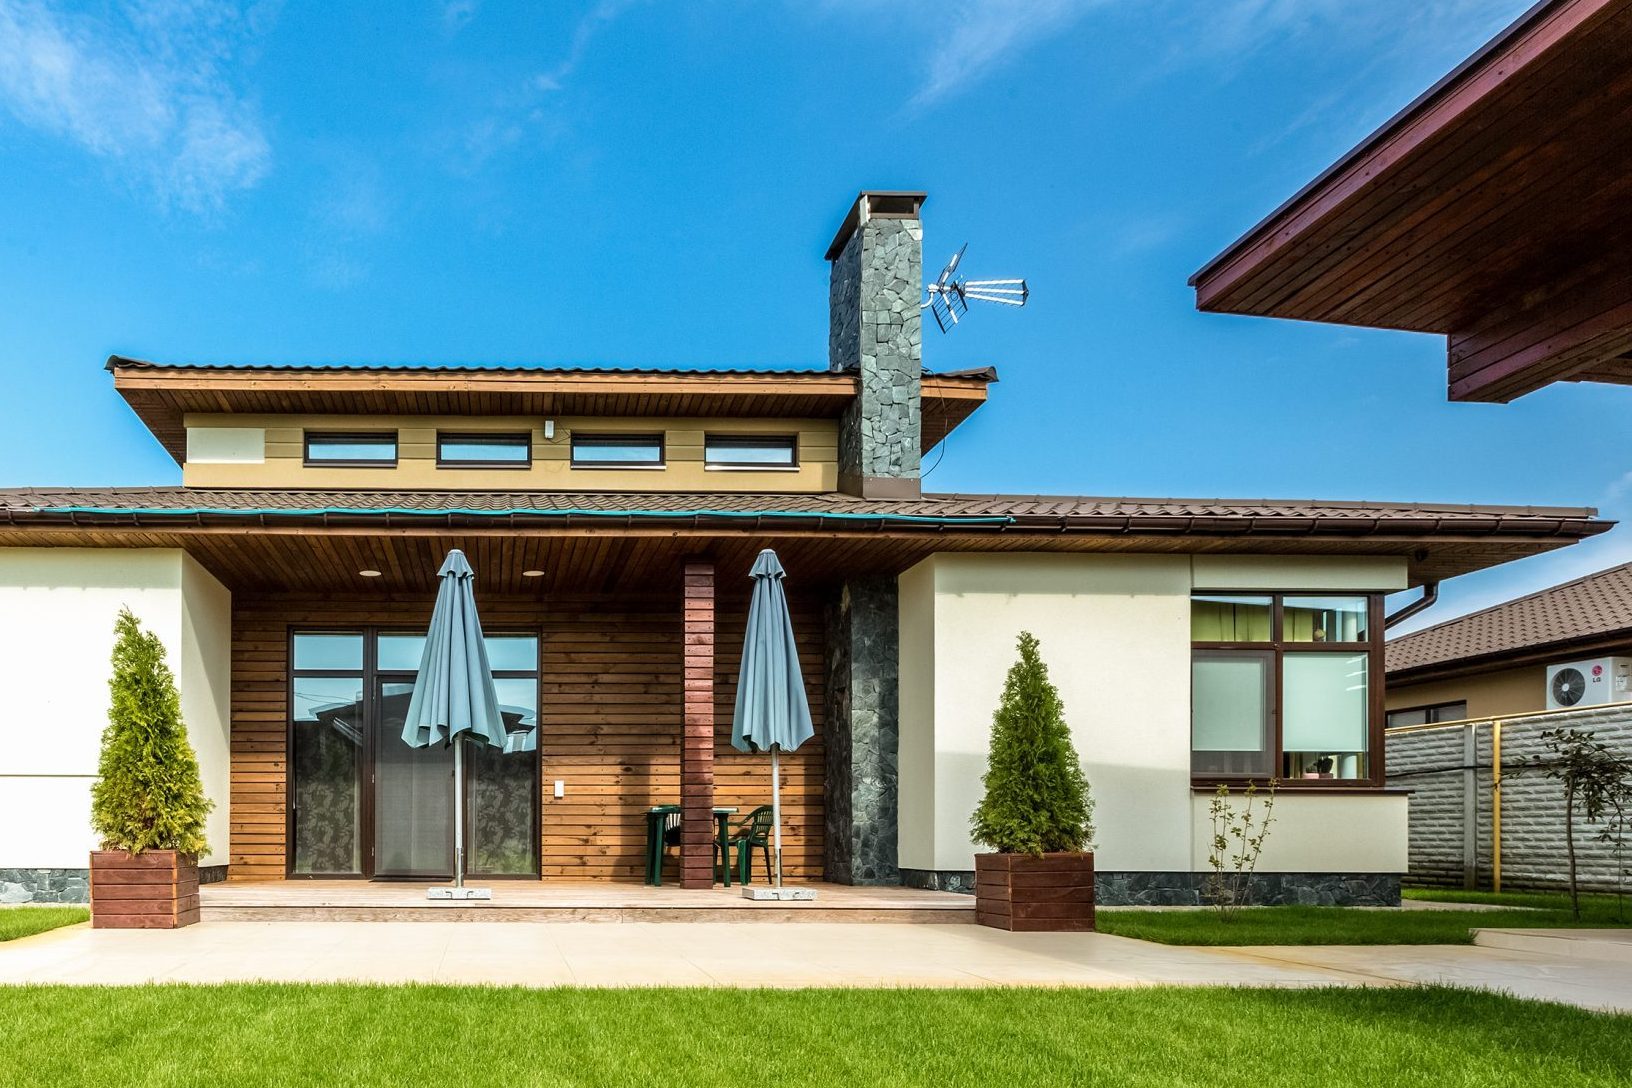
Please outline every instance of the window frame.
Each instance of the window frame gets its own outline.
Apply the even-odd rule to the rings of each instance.
[[[1385,711],[1385,728],[1409,728],[1419,726],[1435,725],[1472,720],[1468,716],[1466,699],[1460,699],[1427,704],[1397,707]],[[1390,725],[1387,719],[1393,715],[1413,712],[1424,711],[1424,721],[1420,723],[1404,723],[1398,726]],[[1451,707],[1462,707],[1462,712],[1459,717],[1451,718],[1430,717],[1433,712],[1440,711]]]
[[[400,458],[400,433],[396,430],[346,431],[303,430],[303,466],[309,468],[397,468]],[[389,438],[392,454],[389,460],[379,459],[313,459],[312,454],[313,439],[322,441],[370,443]]]
[[[1384,787],[1383,751],[1385,723],[1383,656],[1383,594],[1375,591],[1347,590],[1210,588],[1196,587],[1191,592],[1192,598],[1210,596],[1258,596],[1271,598],[1270,639],[1256,642],[1191,641],[1191,662],[1198,650],[1211,653],[1234,651],[1270,652],[1271,657],[1273,701],[1270,710],[1271,765],[1282,789],[1337,790],[1375,790]],[[1288,779],[1284,743],[1284,662],[1286,654],[1329,653],[1367,657],[1367,745],[1364,776],[1345,779]],[[1293,641],[1285,638],[1284,614],[1286,598],[1315,597],[1355,597],[1367,600],[1367,640],[1360,642],[1317,642]],[[1192,754],[1192,786],[1209,789],[1221,784],[1238,785],[1264,781],[1260,776],[1194,771]],[[1191,752],[1194,753],[1194,708],[1192,691],[1191,720]]]
[[[436,466],[440,469],[509,469],[529,470],[533,464],[533,435],[531,431],[444,431],[438,430],[436,434]],[[482,459],[449,459],[443,454],[444,443],[459,443],[483,446],[506,445],[520,441],[525,450],[525,457],[520,460]]]
[[[645,471],[662,470],[667,467],[666,432],[575,432],[569,435],[569,464],[572,469],[599,470],[622,470]],[[632,461],[584,459],[579,456],[579,441],[595,442],[604,440],[609,443],[616,442],[627,444],[650,442],[656,445],[657,461]]]
[[[741,471],[796,472],[800,467],[798,434],[716,433],[705,433],[703,446],[705,469],[709,471]],[[786,445],[790,460],[784,464],[748,461],[717,460],[709,456],[710,447],[717,443],[743,446],[751,443]]]
[[[405,635],[424,637],[426,628],[392,623],[372,624],[289,624],[285,630],[285,739],[286,767],[284,788],[285,880],[390,880],[372,875],[376,872],[376,815],[375,774],[378,739],[374,691],[382,680],[416,676],[415,671],[379,667],[378,653],[380,636]],[[340,677],[359,681],[368,722],[361,745],[362,768],[359,786],[360,873],[301,873],[295,871],[295,712],[294,689],[298,677]],[[494,669],[494,679],[532,679],[535,684],[534,728],[537,733],[534,754],[534,781],[532,815],[533,872],[526,874],[488,874],[470,870],[465,874],[484,880],[538,880],[543,870],[542,818],[544,771],[544,665],[545,637],[541,628],[506,625],[482,630],[489,637],[520,636],[535,639],[535,660],[531,670]],[[302,635],[354,635],[362,637],[363,660],[360,669],[296,669],[294,665],[295,639]],[[470,767],[467,762],[462,819],[468,832],[471,797]]]

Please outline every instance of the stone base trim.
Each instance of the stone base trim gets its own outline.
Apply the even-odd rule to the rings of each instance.
[[[89,900],[89,869],[83,868],[0,868],[0,905],[32,904],[87,904]]]
[[[223,864],[198,867],[198,879],[200,884],[206,884],[224,882],[227,878],[228,865]]]
[[[1400,906],[1401,874],[1323,874],[1259,873],[1252,880],[1249,905]],[[1096,904],[1100,906],[1202,906],[1207,904],[1205,889],[1210,873],[1179,872],[1099,871],[1096,875]],[[974,894],[975,872],[904,869],[901,884],[912,888]]]

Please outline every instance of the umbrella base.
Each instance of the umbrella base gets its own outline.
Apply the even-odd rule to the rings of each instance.
[[[488,888],[462,887],[432,887],[427,890],[427,898],[433,900],[492,900],[492,891]]]
[[[816,898],[815,889],[804,887],[785,887],[749,886],[742,888],[742,896],[747,899],[759,901],[781,900],[786,901],[810,901]]]

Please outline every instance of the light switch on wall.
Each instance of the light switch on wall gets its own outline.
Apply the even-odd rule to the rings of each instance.
[[[564,797],[564,780],[554,780],[553,795],[555,799],[560,799]]]

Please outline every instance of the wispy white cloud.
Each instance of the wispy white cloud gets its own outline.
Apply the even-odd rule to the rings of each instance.
[[[444,29],[450,33],[456,33],[474,19],[480,6],[479,0],[446,0],[441,6],[441,19]]]
[[[390,229],[395,210],[395,201],[379,167],[371,160],[356,153],[342,152],[330,157],[326,180],[320,189],[321,195],[312,210],[310,224],[303,250],[310,275],[315,285],[332,290],[344,290],[368,279],[374,269],[368,255],[375,241]]]
[[[1107,0],[967,0],[930,5],[940,27],[928,56],[921,86],[908,102],[909,111],[923,110],[953,96],[1014,59],[1029,46],[1070,26],[1089,9],[1100,6]]]
[[[899,0],[885,9],[874,0],[824,0],[819,9],[829,15],[864,20],[874,29],[884,20],[923,44],[916,62],[919,83],[905,105],[911,114],[948,102],[1020,60],[1031,48],[1077,27],[1091,14],[1137,19],[1148,26],[1152,57],[1166,69],[1197,64],[1248,64],[1262,49],[1295,40],[1392,42],[1394,50],[1473,26],[1492,31],[1521,10],[1525,0],[1253,0],[991,0]]]
[[[533,89],[540,91],[558,91],[582,62],[594,38],[627,10],[635,5],[638,0],[600,0],[575,25],[565,55],[556,64],[535,74],[529,82]]]
[[[596,38],[641,0],[599,0],[574,22],[555,52],[553,62],[517,78],[512,76],[504,85],[465,120],[454,138],[458,153],[449,167],[456,173],[467,177],[476,175],[501,156],[528,142],[543,139],[561,126],[560,113],[548,106],[548,99],[562,91],[588,55]]]
[[[253,187],[269,171],[273,155],[255,104],[233,81],[234,68],[264,29],[273,9],[201,0],[155,0],[89,13],[70,13],[36,0],[0,0],[0,106],[23,125],[66,139],[96,157],[128,171],[166,205],[204,213],[219,209],[230,194]]]

